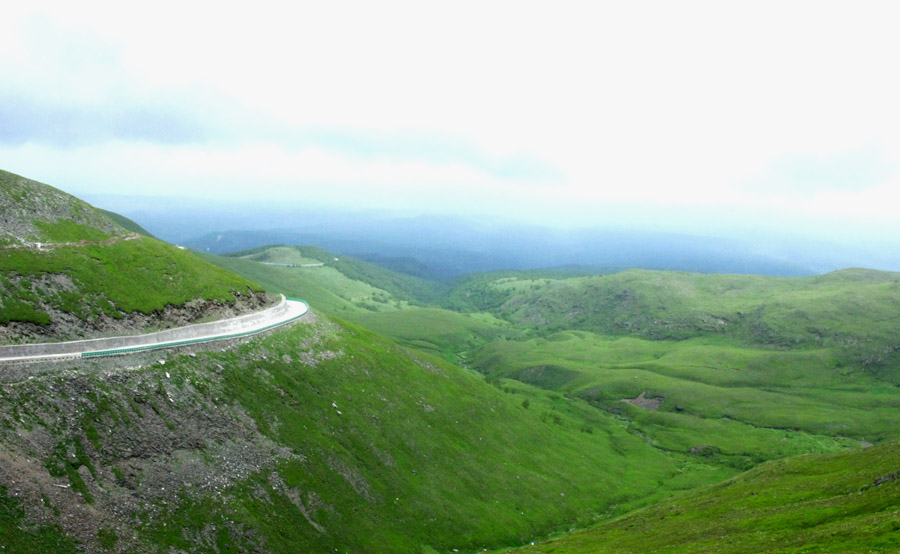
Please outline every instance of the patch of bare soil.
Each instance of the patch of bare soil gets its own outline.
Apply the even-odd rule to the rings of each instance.
[[[622,402],[628,403],[650,411],[654,411],[658,409],[664,400],[664,397],[652,397],[650,398],[646,397],[646,390],[643,390],[636,398],[630,399],[621,399]]]

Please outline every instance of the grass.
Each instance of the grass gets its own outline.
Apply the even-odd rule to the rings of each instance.
[[[329,265],[318,267],[285,267],[268,265],[237,257],[225,257],[206,254],[199,254],[202,258],[223,268],[243,276],[259,284],[269,291],[278,291],[290,296],[303,298],[319,310],[345,318],[355,314],[373,311],[387,311],[398,310],[409,305],[406,301],[396,298],[386,291],[370,284],[347,276],[338,269]]]
[[[226,388],[273,440],[305,455],[305,461],[285,461],[278,470],[288,484],[302,491],[313,491],[337,511],[319,510],[313,519],[341,539],[341,547],[354,551],[414,551],[424,545],[440,550],[515,543],[574,521],[589,522],[601,508],[658,493],[659,484],[675,474],[685,474],[684,483],[708,482],[728,473],[683,456],[659,452],[631,433],[615,418],[600,414],[583,403],[538,390],[509,389],[509,393],[438,360],[419,360],[360,327],[338,328],[319,348],[342,354],[301,372],[278,356],[252,362],[255,372],[241,368],[255,356],[245,350],[224,361]],[[247,349],[299,355],[293,345],[311,330],[300,326]],[[331,538],[309,532],[305,549],[315,551],[336,547]],[[596,432],[583,432],[584,417],[591,417]],[[545,413],[557,414],[558,420],[541,417]],[[277,429],[262,422],[279,421]],[[664,489],[680,486],[673,480]],[[260,382],[258,371],[269,377]],[[530,407],[521,406],[526,397]]]
[[[99,429],[140,428],[142,416],[164,421],[158,432],[173,434],[204,419],[190,414],[234,413],[270,445],[272,460],[213,495],[182,488],[178,501],[142,507],[138,534],[160,552],[170,548],[208,552],[231,550],[398,552],[472,551],[518,545],[609,520],[596,529],[537,547],[545,552],[612,551],[803,551],[805,543],[838,549],[895,547],[896,480],[871,485],[899,467],[896,443],[849,454],[840,452],[897,437],[899,275],[855,269],[813,278],[785,279],[636,271],[589,277],[537,272],[470,277],[448,291],[313,248],[276,247],[241,254],[277,263],[320,260],[322,267],[279,267],[236,257],[201,256],[267,289],[308,300],[321,321],[280,330],[234,349],[168,360],[152,391],[142,393],[146,416],[131,393],[95,385],[72,430],[54,435],[59,450],[46,468],[80,490],[78,467],[86,466],[94,479],[118,464]],[[103,285],[133,310],[197,287],[213,297],[230,287],[203,289],[203,279],[226,284],[228,275],[183,257],[184,268],[154,254],[157,242],[144,238],[133,252],[83,247],[39,262],[73,278],[88,299],[101,290],[82,269],[97,264],[127,283],[154,279],[167,287],[138,291]],[[0,257],[1,287],[17,289],[23,306],[36,306],[46,269],[28,270],[34,259]],[[23,401],[4,423],[43,426]],[[621,402],[640,395],[663,398],[656,412]],[[57,293],[58,305],[81,311],[74,299]],[[447,359],[479,369],[480,375],[450,364]],[[821,452],[839,452],[823,457],[782,458]],[[95,488],[94,506],[102,505],[103,486]],[[115,545],[115,537],[104,532],[97,541]],[[212,444],[195,447],[208,455]]]
[[[259,288],[249,281],[202,261],[192,254],[151,238],[142,238],[101,246],[93,245],[59,248],[49,251],[13,250],[0,252],[0,288],[3,292],[0,322],[21,321],[49,323],[49,316],[41,307],[47,305],[85,320],[94,320],[102,314],[114,318],[121,317],[120,312],[152,313],[169,305],[180,305],[197,298],[226,302],[234,300],[234,293]],[[71,285],[57,284],[52,276],[63,276]]]
[[[900,547],[900,482],[897,470],[900,465],[900,444],[893,442],[861,451],[828,455],[808,456],[766,463],[745,474],[720,484],[687,493],[593,529],[541,544],[504,552],[529,553],[641,553],[646,552],[689,553],[729,553],[874,552],[897,551]]]
[[[449,306],[464,305],[460,299],[465,298],[470,308],[488,312],[521,326],[535,329],[543,334],[568,329],[586,330],[601,334],[638,337],[656,340],[680,340],[700,336],[721,336],[734,338],[742,344],[794,348],[798,346],[845,346],[875,341],[896,344],[896,327],[900,322],[900,274],[867,270],[846,270],[822,276],[799,278],[779,278],[744,275],[707,275],[673,272],[631,270],[611,275],[561,279],[485,276],[464,281],[453,291],[446,302]]]
[[[520,337],[522,333],[507,322],[498,319],[488,314],[462,314],[436,308],[410,308],[401,311],[349,314],[347,318],[363,326],[390,337],[405,346],[414,347],[456,362],[464,360],[465,353],[474,348],[494,341]]]
[[[893,421],[900,400],[889,355],[882,372],[863,361],[859,344],[879,353],[897,340],[887,331],[896,317],[892,311],[898,299],[896,273],[849,270],[819,277],[787,279],[639,271],[596,277],[570,277],[549,272],[527,272],[469,277],[456,286],[445,303],[465,297],[470,305],[491,309],[491,313],[461,313],[440,309],[403,306],[400,310],[374,312],[359,310],[342,311],[343,316],[407,345],[477,369],[491,379],[512,378],[588,402],[594,408],[629,422],[630,429],[663,450],[688,454],[699,449],[710,463],[744,470],[764,460],[812,452],[825,452],[898,437]],[[642,393],[665,398],[658,412],[650,411],[621,402]],[[743,317],[757,323],[729,323]]]
[[[14,236],[9,229],[0,230],[0,243],[16,244],[23,240],[34,242],[67,242],[83,240],[102,240],[112,235],[124,235],[124,230],[100,211],[80,200],[48,185],[34,181],[12,173],[0,170],[0,219],[15,222],[12,228],[16,229]]]
[[[321,260],[305,256],[300,248],[287,246],[273,246],[245,251],[232,254],[228,257],[236,257],[263,263],[292,265],[315,264],[323,263]]]
[[[0,390],[0,437],[7,452],[17,452],[20,435],[13,430],[32,427],[56,445],[40,463],[92,509],[119,519],[110,509],[109,498],[136,494],[134,513],[115,521],[138,534],[140,551],[164,552],[172,548],[197,552],[275,550],[276,552],[465,552],[524,543],[735,475],[735,469],[709,463],[701,457],[665,452],[648,445],[622,420],[577,400],[510,380],[491,381],[428,355],[403,349],[398,344],[353,325],[319,316],[318,323],[297,324],[224,351],[169,357],[164,365],[40,376]],[[254,466],[219,489],[202,486],[204,481],[180,481],[179,460],[230,467]],[[265,453],[260,460],[227,445],[255,445]],[[95,537],[98,544],[114,544],[107,523]],[[156,494],[138,484],[122,484],[138,478],[157,483]],[[149,475],[154,466],[164,477],[167,496],[159,496],[159,477]]]
[[[312,246],[266,246],[250,250],[233,253],[227,256],[262,262],[292,264],[298,265],[302,264],[319,263],[336,270],[337,274],[329,272],[310,273],[314,276],[328,276],[323,282],[328,286],[339,286],[343,279],[358,283],[363,283],[382,292],[394,300],[416,305],[425,305],[436,302],[447,289],[445,285],[404,274],[391,271],[377,265],[347,256],[337,256],[320,248]]]
[[[148,237],[155,238],[152,234],[143,227],[134,221],[120,214],[97,208],[98,211],[109,218],[125,230],[137,233]]]
[[[27,554],[42,554],[48,552],[64,554],[82,552],[78,544],[68,538],[62,530],[56,525],[37,525],[29,524],[26,520],[22,499],[11,497],[7,487],[0,485],[0,544],[5,552]]]
[[[628,338],[606,338],[583,331],[569,331],[523,341],[498,341],[481,348],[471,363],[490,377],[510,377],[583,399],[602,410],[623,415],[659,448],[687,452],[693,447],[710,446],[740,462],[743,468],[748,463],[806,452],[823,451],[897,437],[895,414],[900,405],[900,393],[894,385],[877,380],[863,370],[835,367],[835,357],[827,350],[778,351],[740,347],[721,341],[702,339],[673,342],[650,341]],[[636,397],[644,391],[647,396],[665,398],[657,412],[627,405],[620,400]]]

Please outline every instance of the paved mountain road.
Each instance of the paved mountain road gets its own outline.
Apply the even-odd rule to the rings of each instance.
[[[257,312],[223,320],[191,325],[148,334],[54,343],[26,344],[0,347],[0,362],[28,362],[116,355],[182,346],[248,336],[290,323],[304,316],[309,310],[308,304],[301,300],[285,298],[282,294],[281,300],[276,306]]]

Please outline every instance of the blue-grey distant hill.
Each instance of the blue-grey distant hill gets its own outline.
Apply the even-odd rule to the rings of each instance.
[[[570,266],[606,271],[629,268],[676,270],[710,273],[734,273],[788,276],[818,274],[850,266],[900,271],[900,257],[893,248],[870,245],[841,246],[809,238],[761,235],[717,237],[605,226],[601,220],[594,229],[562,230],[527,224],[493,221],[475,217],[437,216],[400,217],[376,213],[354,213],[306,206],[256,205],[210,205],[163,199],[100,198],[93,201],[130,217],[160,238],[213,254],[222,254],[272,244],[314,244],[338,254],[354,256],[394,270],[434,280],[449,280],[468,273],[506,269],[525,269]]]

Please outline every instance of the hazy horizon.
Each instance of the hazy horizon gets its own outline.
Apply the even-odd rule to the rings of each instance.
[[[434,7],[412,2],[301,4],[262,3],[249,10],[202,4],[109,5],[89,3],[10,6],[0,24],[0,167],[84,197],[127,195],[261,205],[265,202],[347,212],[484,217],[565,229],[611,227],[708,236],[792,235],[856,246],[900,245],[900,122],[900,83],[890,70],[900,39],[893,30],[892,3],[838,4],[815,2],[724,4],[716,2],[534,5],[515,3],[459,3]]]

